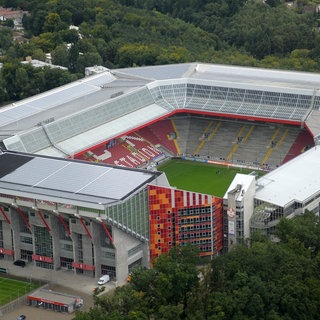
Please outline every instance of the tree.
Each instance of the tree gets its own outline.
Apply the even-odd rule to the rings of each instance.
[[[117,52],[117,62],[120,67],[139,65],[151,65],[155,63],[158,52],[156,46],[152,46],[139,44],[126,44],[119,48]]]
[[[156,59],[157,64],[163,64],[180,63],[184,63],[192,60],[192,54],[185,48],[183,47],[171,46],[165,49],[162,49]]]
[[[2,52],[2,54],[6,53],[6,52],[8,49],[12,44],[12,31],[8,28],[0,28],[0,52]]]
[[[72,72],[77,72],[77,62],[79,55],[79,49],[77,44],[71,44],[70,48],[68,50],[68,58],[69,62],[68,69]]]
[[[68,71],[59,69],[60,68],[55,68],[45,67],[43,69],[45,76],[46,81],[45,84],[45,91],[61,86],[68,83],[76,80],[78,76],[69,73]]]
[[[287,243],[293,240],[297,240],[299,243],[303,244],[304,247],[312,252],[314,256],[318,254],[320,247],[320,218],[311,212],[308,212],[303,215],[294,217],[293,219],[281,219],[276,229],[276,234],[282,242]]]
[[[79,56],[77,60],[77,71],[83,73],[84,73],[86,67],[89,67],[97,65],[102,65],[103,63],[102,59],[98,53],[96,52],[90,52],[79,55]]]
[[[1,74],[0,75],[0,105],[7,100],[7,95],[6,91],[5,82]]]
[[[16,69],[15,76],[15,84],[17,97],[20,99],[26,98],[28,95],[28,91],[30,83],[29,80],[28,74],[25,68],[24,67],[20,67]]]
[[[52,51],[56,46],[62,43],[61,39],[58,33],[46,32],[47,33],[42,33],[41,35],[32,38],[31,43],[32,43],[34,47],[39,48],[45,52],[47,53]]]
[[[63,67],[68,67],[69,63],[69,57],[67,48],[65,45],[62,45],[58,46],[53,50],[51,54],[52,58],[52,63],[56,65],[65,66]]]
[[[45,61],[46,57],[46,56],[42,49],[38,48],[40,49],[35,49],[32,54],[32,58],[35,59],[43,61]]]
[[[266,0],[265,3],[269,5],[271,7],[275,7],[281,4],[281,0]]]
[[[64,29],[66,26],[62,21],[60,17],[57,13],[52,13],[51,11],[46,17],[43,26],[43,32],[56,32]]]

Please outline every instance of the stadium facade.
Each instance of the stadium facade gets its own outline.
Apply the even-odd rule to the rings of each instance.
[[[271,233],[277,221],[283,216],[291,216],[302,213],[307,209],[319,212],[319,161],[317,145],[320,135],[320,75],[306,73],[192,63],[185,64],[109,70],[7,106],[0,110],[0,137],[3,151],[0,155],[0,252],[3,259],[23,259],[38,267],[57,270],[64,268],[82,274],[96,277],[108,273],[121,284],[135,265],[150,266],[154,257],[178,244],[192,243],[199,245],[201,256],[213,255],[244,240],[256,229]],[[223,199],[171,187],[164,174],[152,170],[157,163],[173,155],[209,162],[273,170],[259,180],[253,176],[237,175]],[[295,140],[290,141],[279,158],[279,152],[293,127],[303,130],[313,139],[304,145],[306,152],[282,165],[289,147]],[[182,128],[175,125],[193,117],[206,121],[213,118],[217,123],[206,125],[195,140],[199,145],[191,155],[187,148]],[[174,119],[170,129],[161,129],[175,148],[159,143],[148,143],[136,132],[168,118]],[[249,152],[245,150],[240,163],[236,153],[250,140],[256,130],[256,138],[272,131],[265,154],[256,150],[248,162]],[[215,149],[214,145],[203,150],[203,145],[222,132],[220,140],[227,141],[232,126],[241,126],[230,142],[232,152],[216,157],[210,151]],[[104,161],[113,158],[115,147],[118,143],[126,143],[127,154],[114,159],[116,167],[108,165]],[[302,170],[305,166],[314,169],[314,173]],[[103,149],[99,154],[93,152],[94,147]],[[296,179],[287,180],[287,174],[293,175]],[[306,191],[299,197],[301,187]],[[260,142],[252,139],[252,146]],[[290,181],[290,189],[283,182]],[[126,166],[150,169],[125,168]],[[273,161],[271,154],[277,154]]]
[[[0,154],[0,253],[3,260],[22,260],[37,267],[54,270],[66,269],[89,276],[98,277],[102,274],[109,274],[111,278],[121,283],[125,281],[132,268],[139,266],[150,267],[153,258],[168,251],[173,245],[198,244],[202,256],[211,256],[222,250],[222,200],[209,195],[180,190],[170,187],[165,175],[160,172],[111,166],[60,158],[15,153],[6,151]]]

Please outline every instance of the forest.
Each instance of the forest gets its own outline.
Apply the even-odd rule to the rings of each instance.
[[[102,65],[108,68],[116,68],[190,62],[219,63],[316,72],[320,70],[320,51],[319,30],[320,16],[315,7],[317,1],[299,0],[293,3],[281,0],[110,0],[0,0],[0,6],[24,11],[23,22],[23,40],[14,40],[13,21],[2,21],[0,29],[0,61],[2,65],[0,76],[0,104],[25,98],[75,80],[84,76],[84,70],[86,66]],[[20,62],[29,57],[44,61],[49,52],[52,57],[52,63],[68,68],[67,70],[43,68],[36,70]]]
[[[163,254],[155,261],[152,269],[137,268],[133,270],[129,284],[117,288],[113,294],[95,295],[95,305],[87,312],[78,311],[73,320],[177,320],[181,319],[192,320],[255,320],[259,319],[270,320],[308,320],[319,319],[320,301],[320,217],[310,212],[304,215],[289,219],[283,218],[277,226],[275,232],[278,241],[272,242],[260,234],[253,235],[246,245],[240,245],[226,254],[215,257],[210,261],[200,260],[194,247],[175,247],[167,254]]]

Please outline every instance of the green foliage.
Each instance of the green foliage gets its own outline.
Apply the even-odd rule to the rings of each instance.
[[[303,48],[308,49],[312,47],[314,38],[313,31],[313,20],[308,14],[298,14],[284,6],[280,6],[276,8],[270,7],[258,2],[249,2],[246,6],[236,14],[230,22],[230,26],[221,36],[229,43],[235,45],[239,48],[242,47],[252,55],[259,59],[271,54],[274,54],[283,56],[298,48]]]
[[[5,28],[0,27],[0,51],[2,54],[5,53],[12,44],[12,32],[10,28]]]
[[[115,293],[97,298],[95,306],[87,313],[77,313],[75,320],[100,319],[147,319],[164,320],[177,319],[200,320],[204,319],[213,320],[265,319],[270,320],[300,319],[315,320],[319,318],[318,311],[320,307],[320,258],[318,254],[319,217],[307,212],[306,215],[297,217],[291,220],[283,220],[277,227],[277,233],[282,241],[276,243],[268,241],[263,237],[255,235],[250,247],[244,246],[238,246],[225,255],[214,258],[211,263],[206,266],[199,268],[197,254],[193,247],[179,248],[174,248],[167,254],[162,255],[154,263],[154,268],[149,270],[142,268],[134,269],[130,284],[116,289]]]
[[[278,225],[276,230],[276,234],[282,242],[290,244],[295,241],[303,245],[304,248],[310,250],[314,255],[318,254],[320,247],[320,217],[315,215],[308,211],[305,215],[297,216],[293,219],[281,219]]]
[[[49,67],[41,68],[35,68],[28,64],[23,64],[17,62],[13,63],[4,63],[3,67],[1,70],[0,93],[10,100],[19,100],[54,88],[76,80],[76,76],[64,70],[58,69],[53,69]]]
[[[95,287],[93,291],[93,295],[96,296],[100,294],[105,291],[105,286],[101,286],[99,287]]]
[[[1,61],[12,63],[14,59],[24,60],[26,56],[44,57],[42,53],[52,53],[53,62],[69,68],[69,73],[84,74],[84,67],[100,64],[110,68],[190,62],[194,61],[312,71],[320,70],[320,50],[318,30],[320,20],[316,14],[304,13],[304,6],[311,3],[300,1],[297,10],[288,7],[284,0],[256,1],[234,0],[107,0],[74,0],[64,1],[20,0],[10,1],[2,0],[2,5],[30,11],[23,18],[24,29],[29,41],[20,44],[12,42],[11,30],[1,28],[0,33]],[[16,98],[26,97],[26,93],[15,92]],[[80,30],[68,29],[70,25],[78,26]]]
[[[76,314],[75,320],[92,319],[97,315],[97,319],[124,319],[129,320],[133,319],[146,320],[152,317],[155,319],[172,320],[187,318],[185,312],[190,291],[198,286],[198,273],[197,264],[199,261],[197,249],[191,246],[181,248],[174,248],[167,254],[162,255],[154,264],[153,269],[136,268],[132,271],[130,284],[125,286],[116,288],[115,293],[101,296],[95,298],[95,307],[90,310],[87,314],[87,319],[84,312]],[[98,318],[103,312],[106,318]]]

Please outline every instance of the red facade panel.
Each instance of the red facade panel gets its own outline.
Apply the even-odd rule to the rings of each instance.
[[[95,266],[94,265],[90,265],[78,262],[72,262],[72,267],[84,270],[94,271],[95,270]]]
[[[0,254],[8,255],[12,256],[14,255],[14,251],[9,249],[1,248],[0,249]]]
[[[201,256],[212,255],[221,250],[223,237],[222,224],[222,199],[198,193],[165,187],[154,186],[150,185],[149,188],[150,250],[150,255],[151,261],[161,254],[169,251],[172,246],[190,243],[198,245]]]
[[[53,258],[51,257],[44,256],[33,254],[32,256],[32,260],[40,261],[48,263],[53,263]]]

